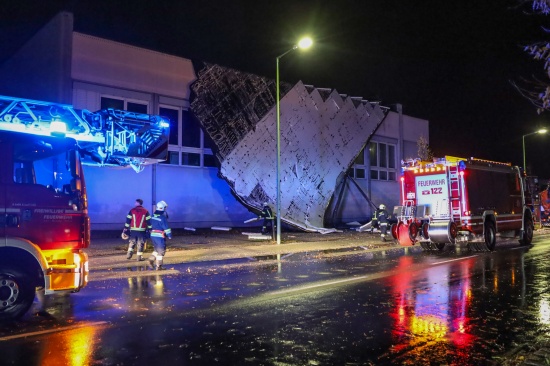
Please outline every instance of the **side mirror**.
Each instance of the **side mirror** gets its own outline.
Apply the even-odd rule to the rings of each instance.
[[[82,183],[80,178],[73,178],[70,183],[71,188],[70,186],[72,192],[80,192],[82,188]]]
[[[71,174],[73,178],[79,178],[81,175],[80,168],[81,170],[80,162],[80,158],[78,154],[79,154],[77,150],[71,150],[70,153],[70,168]]]

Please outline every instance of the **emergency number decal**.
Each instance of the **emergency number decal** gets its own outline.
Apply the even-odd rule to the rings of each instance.
[[[421,176],[417,176],[415,183],[416,187],[417,205],[423,205],[432,206],[437,202],[447,198],[448,194],[447,181],[445,174],[435,174],[433,175]]]

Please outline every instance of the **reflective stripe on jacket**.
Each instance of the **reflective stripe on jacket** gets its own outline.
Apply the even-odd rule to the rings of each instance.
[[[166,217],[162,211],[156,211],[151,219],[151,223],[152,227],[151,237],[166,237],[170,238],[172,237],[171,233],[171,229],[169,228],[168,223]]]
[[[147,229],[151,229],[151,217],[149,213],[146,209],[141,206],[138,206],[131,209],[127,215],[126,220],[125,227],[135,231],[146,231]]]

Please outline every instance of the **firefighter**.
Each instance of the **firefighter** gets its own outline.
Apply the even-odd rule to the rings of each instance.
[[[143,200],[138,198],[135,202],[135,207],[130,210],[126,218],[126,222],[121,236],[124,240],[129,239],[129,244],[126,258],[130,260],[137,245],[137,261],[143,261],[143,253],[145,242],[149,235],[151,228],[151,217],[148,211],[143,206]]]
[[[378,208],[375,212],[372,219],[372,227],[375,228],[379,228],[381,232],[381,237],[382,241],[386,241],[386,237],[387,233],[389,214],[386,209],[386,207],[384,204],[380,204]]]
[[[274,218],[272,210],[268,202],[264,202],[263,208],[259,218],[263,218],[263,223],[261,231],[262,234],[267,234],[271,231],[273,230],[273,222]],[[268,230],[268,225],[270,228],[269,232]]]
[[[167,218],[167,214],[166,210],[168,205],[163,201],[161,201],[156,204],[156,209],[152,218],[151,219],[152,228],[151,233],[151,239],[154,247],[154,251],[149,258],[149,262],[152,268],[156,270],[163,270],[163,258],[166,252],[166,238],[172,239],[171,230],[168,225]]]

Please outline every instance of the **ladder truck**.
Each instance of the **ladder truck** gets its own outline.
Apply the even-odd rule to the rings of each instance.
[[[82,165],[117,166],[128,166],[139,172],[147,164],[153,164],[166,159],[170,124],[168,120],[159,116],[110,109],[93,112],[75,110],[71,105],[0,96],[0,227],[0,320],[16,319],[24,315],[31,306],[37,289],[48,295],[59,291],[77,292],[88,283],[88,259],[85,249],[90,245],[90,224],[85,180]]]
[[[429,162],[412,159],[403,163],[400,184],[401,205],[393,208],[398,222],[390,227],[393,238],[402,246],[420,245],[424,250],[441,250],[448,244],[466,244],[471,251],[492,251],[495,247],[498,233],[500,237],[518,238],[521,245],[530,245],[533,237],[533,207],[528,186],[519,167],[510,164],[473,158],[469,159],[447,156]]]

